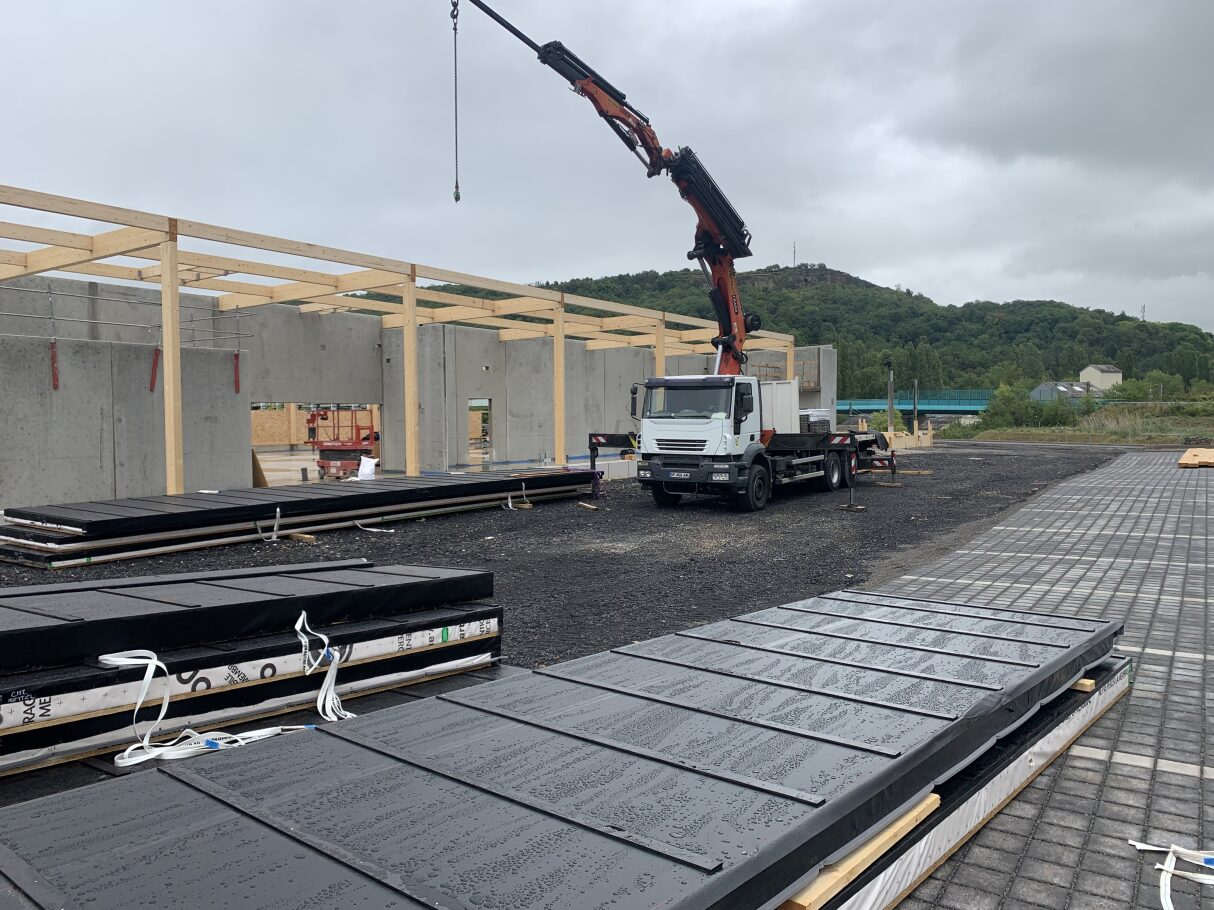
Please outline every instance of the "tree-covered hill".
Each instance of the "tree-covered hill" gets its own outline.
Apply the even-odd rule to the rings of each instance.
[[[1135,317],[1076,307],[1056,301],[971,302],[962,306],[942,306],[908,289],[881,287],[824,266],[804,264],[790,269],[774,266],[738,274],[744,309],[761,314],[765,328],[794,334],[799,344],[832,343],[839,349],[840,397],[883,396],[885,387],[884,359],[892,358],[899,387],[917,378],[922,388],[977,387],[1036,383],[1048,378],[1075,378],[1088,363],[1116,363],[1128,378],[1141,379],[1154,370],[1181,377],[1186,387],[1205,387],[1214,377],[1214,335],[1190,324],[1145,322]],[[705,279],[697,268],[663,273],[652,272],[559,282],[546,287],[642,306],[710,318]]]

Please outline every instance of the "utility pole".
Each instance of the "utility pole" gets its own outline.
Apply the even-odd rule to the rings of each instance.
[[[894,376],[892,359],[886,359],[884,365],[888,371],[887,394],[887,432],[893,433],[894,393]]]
[[[797,264],[797,254],[796,243],[794,240],[793,245],[792,266],[795,268]]]
[[[918,413],[919,397],[918,379],[913,379],[913,423],[912,432],[917,435],[919,431],[919,417]]]

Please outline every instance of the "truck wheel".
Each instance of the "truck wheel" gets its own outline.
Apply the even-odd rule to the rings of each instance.
[[[770,475],[766,467],[758,463],[751,466],[746,490],[735,497],[735,504],[740,510],[753,512],[762,510],[767,505],[770,494]]]
[[[822,477],[818,478],[819,488],[824,491],[831,492],[837,490],[844,485],[844,468],[839,452],[829,452],[826,456],[823,467],[824,473]]]
[[[668,492],[662,484],[652,484],[651,489],[652,497],[657,506],[664,508],[669,508],[677,506],[682,498],[682,494]]]

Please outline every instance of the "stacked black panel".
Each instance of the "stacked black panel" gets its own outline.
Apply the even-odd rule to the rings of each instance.
[[[372,481],[227,490],[6,509],[0,529],[0,559],[45,568],[60,568],[210,546],[268,539],[289,533],[372,525],[392,520],[580,495],[589,491],[595,475],[590,470],[537,470],[521,472],[486,472],[385,478]]]
[[[325,636],[338,659],[337,692],[347,695],[493,664],[500,655],[501,609],[483,599],[493,596],[491,573],[419,566],[377,566],[363,560],[0,589],[0,772],[106,749],[132,740],[132,711],[142,689],[143,671],[137,668],[116,669],[98,661],[104,654],[137,649],[153,652],[167,669],[148,691],[142,722],[154,720],[167,686],[171,705],[158,733],[172,733],[187,726],[202,729],[253,715],[271,714],[315,700],[327,662],[318,636],[311,636],[307,654],[294,626],[306,613],[308,627]],[[323,672],[304,673],[315,662]]]

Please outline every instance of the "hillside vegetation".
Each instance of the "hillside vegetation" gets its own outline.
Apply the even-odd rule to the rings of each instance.
[[[918,378],[921,388],[1031,386],[1047,378],[1075,378],[1088,363],[1114,363],[1122,369],[1128,379],[1158,381],[1162,373],[1189,394],[1205,394],[1214,378],[1214,335],[1190,324],[1146,322],[1123,314],[1080,308],[1056,301],[971,302],[961,306],[942,306],[909,289],[881,287],[819,264],[789,268],[774,266],[738,274],[744,309],[761,315],[765,328],[794,334],[799,344],[833,343],[839,351],[839,390],[840,398],[884,396],[886,375],[881,363],[891,358],[899,388]],[[711,315],[704,278],[697,268],[573,280],[545,285],[563,291],[707,318]]]

